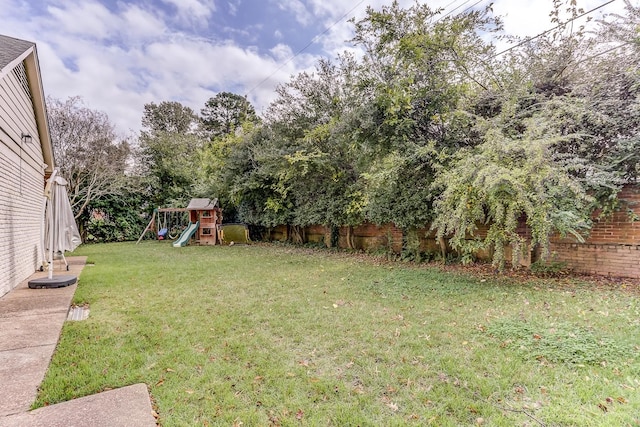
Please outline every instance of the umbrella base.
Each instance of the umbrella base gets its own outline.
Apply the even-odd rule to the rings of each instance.
[[[28,282],[28,287],[32,289],[49,288],[59,288],[64,287],[75,284],[77,280],[77,276],[65,275],[61,275],[59,276],[55,276],[50,279],[48,277],[42,278],[33,279]]]

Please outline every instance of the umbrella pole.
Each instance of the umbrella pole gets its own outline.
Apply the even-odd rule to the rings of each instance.
[[[45,188],[45,196],[48,200],[49,210],[48,214],[49,230],[49,253],[48,262],[49,260],[48,269],[48,278],[52,280],[53,274],[53,251],[54,233],[53,226],[54,228],[53,214],[51,213],[52,205],[52,200],[51,189],[53,185],[53,182],[57,174],[57,169],[54,170],[48,181],[48,184]]]
[[[54,233],[53,226],[54,228],[53,219],[53,215],[50,215],[49,222],[49,257],[48,274],[48,278],[52,280],[53,274],[53,248],[54,236],[53,238]]]

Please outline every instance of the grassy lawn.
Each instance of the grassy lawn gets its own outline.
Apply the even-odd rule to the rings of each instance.
[[[219,425],[226,426],[424,426],[640,426],[640,299],[637,293],[548,280],[518,284],[507,279],[463,275],[429,267],[378,263],[368,258],[271,246],[197,247],[172,248],[168,243],[85,245],[75,251],[96,265],[84,267],[74,302],[90,304],[89,320],[67,323],[36,403],[37,407],[139,382],[147,383],[163,426]]]

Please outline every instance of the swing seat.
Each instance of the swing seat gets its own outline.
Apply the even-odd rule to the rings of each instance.
[[[168,232],[167,228],[163,228],[158,231],[158,240],[165,240],[166,236]]]

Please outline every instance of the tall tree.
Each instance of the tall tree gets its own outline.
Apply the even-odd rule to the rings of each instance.
[[[246,98],[240,95],[228,92],[220,92],[205,103],[205,107],[201,110],[202,124],[203,129],[212,139],[232,133],[236,129],[237,129],[245,122],[258,123],[258,118],[254,108]]]
[[[80,97],[71,97],[64,101],[49,97],[46,102],[50,124],[50,130],[56,163],[61,173],[69,183],[69,197],[76,219],[83,214],[88,205],[102,198],[120,193],[124,183],[124,174],[130,152],[129,143],[125,139],[118,137],[111,122],[105,113],[86,107]]]
[[[346,125],[357,104],[357,95],[350,83],[357,69],[355,59],[348,54],[333,62],[324,59],[317,64],[315,72],[303,72],[277,89],[278,97],[269,107],[265,114],[265,125],[269,130],[269,137],[264,145],[261,166],[272,173],[272,190],[265,206],[265,216],[272,214],[287,215],[290,225],[301,226],[318,223],[332,226],[353,225],[362,221],[361,194],[358,190],[357,152],[350,141],[351,127]]]
[[[139,137],[140,146],[138,162],[141,174],[149,179],[149,188],[151,207],[178,205],[183,205],[194,195],[193,189],[197,174],[196,170],[198,166],[198,150],[203,146],[203,142],[197,134],[197,128],[198,118],[192,109],[177,102],[161,102],[160,104],[150,103],[145,105],[142,119],[143,129]]]
[[[442,10],[432,9],[427,4],[418,4],[403,10],[396,0],[390,5],[377,10],[368,7],[365,17],[355,23],[354,42],[366,50],[361,63],[360,86],[368,95],[367,102],[369,119],[360,121],[369,124],[356,134],[362,147],[363,157],[368,158],[369,166],[364,172],[367,217],[375,223],[392,222],[406,229],[423,227],[433,215],[432,202],[437,194],[431,185],[439,170],[447,165],[459,149],[479,144],[481,140],[474,130],[475,117],[465,111],[468,100],[475,90],[482,90],[487,84],[486,64],[493,53],[492,47],[480,37],[479,33],[493,31],[500,28],[500,22],[492,17],[489,10],[468,12],[456,16],[442,17]]]
[[[197,117],[194,111],[190,108],[174,101],[164,101],[158,104],[152,102],[145,105],[142,120],[142,125],[146,133],[158,133],[162,132],[183,134],[192,133],[195,129],[197,125]]]

